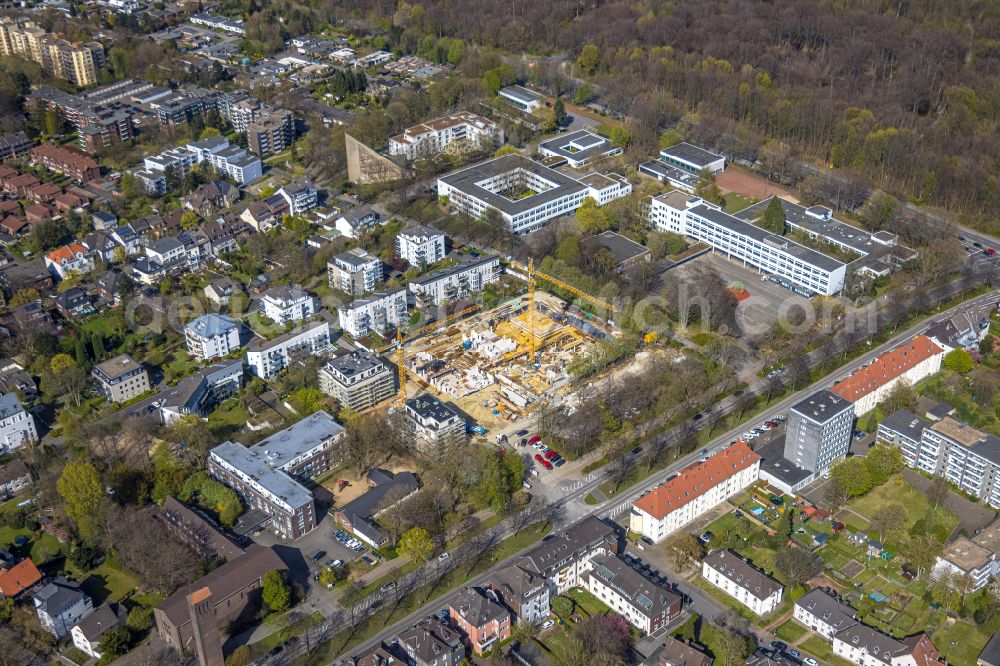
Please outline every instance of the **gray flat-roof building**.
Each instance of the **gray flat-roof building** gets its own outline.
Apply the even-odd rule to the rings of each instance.
[[[465,440],[465,419],[459,413],[430,394],[424,394],[405,401],[405,414],[412,430],[418,447],[424,446],[433,447]]]
[[[249,448],[231,441],[224,442],[211,450],[208,465],[211,476],[237,491],[248,505],[268,513],[272,530],[282,538],[296,539],[316,527],[316,514],[312,493],[299,481],[317,476],[329,470],[337,459],[336,446],[343,436],[344,429],[326,412],[320,410]]]
[[[530,113],[544,105],[545,101],[543,96],[520,85],[512,85],[501,89],[498,94],[505,102],[514,106],[524,112]]]
[[[380,514],[401,502],[417,491],[419,486],[416,476],[410,472],[398,472],[394,474],[383,469],[374,469],[368,472],[367,478],[370,489],[359,497],[345,505],[336,512],[336,519],[341,526],[351,531],[370,545],[377,548],[389,544],[389,537],[375,521]]]
[[[854,417],[853,404],[828,390],[824,389],[809,396],[792,407],[788,419],[783,456],[800,467],[816,473],[822,473],[835,461],[846,456],[852,438]]]
[[[146,369],[127,354],[123,354],[95,365],[92,374],[105,397],[111,402],[122,403],[134,398],[150,390],[149,378]]]
[[[317,372],[321,390],[333,397],[343,406],[355,411],[362,411],[392,397],[396,390],[396,371],[380,357],[365,351],[354,351],[331,359]]]
[[[712,174],[719,173],[725,169],[725,157],[709,151],[686,142],[682,142],[661,150],[659,160],[667,165],[675,167],[696,175],[705,170]]]

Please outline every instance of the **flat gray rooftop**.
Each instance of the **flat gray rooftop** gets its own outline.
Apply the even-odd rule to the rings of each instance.
[[[243,473],[252,477],[271,494],[281,498],[293,507],[298,507],[312,501],[312,495],[306,488],[296,481],[287,473],[270,465],[262,455],[254,449],[250,449],[237,442],[226,441],[212,449],[211,453]]]
[[[250,449],[260,454],[261,458],[275,467],[282,468],[295,458],[309,451],[332,437],[340,435],[345,430],[330,414],[321,410],[310,415],[286,429],[282,430],[259,442]]]
[[[578,161],[585,161],[612,151],[618,150],[606,138],[586,130],[580,130],[559,136],[539,144],[538,148],[547,150],[569,160]]]
[[[853,409],[852,403],[826,389],[822,389],[804,399],[793,406],[792,410],[817,422],[824,423],[843,412],[847,410]]]
[[[700,168],[706,167],[710,164],[724,157],[686,142],[682,142],[661,150],[661,156],[674,158],[695,165]]]
[[[773,246],[776,236],[772,233],[753,224],[701,203],[690,211],[732,231],[762,243],[766,243]],[[785,246],[781,248],[784,252],[806,263],[829,272],[836,270],[846,264],[824,254],[797,244],[784,238],[779,238]]]
[[[510,154],[491,159],[441,177],[440,180],[448,185],[493,207],[508,215],[517,215],[563,197],[578,193],[586,189],[584,185],[572,178],[520,155]],[[481,187],[477,183],[517,169],[530,172],[553,183],[553,187],[540,193],[517,200],[512,200]]]

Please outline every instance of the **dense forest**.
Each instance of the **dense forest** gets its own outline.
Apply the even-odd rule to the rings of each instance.
[[[530,74],[535,82],[571,92],[584,79],[594,85],[605,105],[634,119],[634,141],[653,150],[658,133],[680,123],[686,134],[740,158],[762,161],[773,174],[785,175],[787,161],[801,155],[858,173],[871,184],[917,203],[951,209],[984,226],[1000,229],[994,219],[1000,205],[998,117],[1000,106],[1000,4],[987,0],[731,0],[614,2],[603,0],[424,0],[410,4],[403,0],[344,0],[333,11],[356,25],[364,20],[387,29],[390,45],[406,52],[427,36],[461,38],[476,46],[493,47],[509,53],[566,56],[545,61]]]

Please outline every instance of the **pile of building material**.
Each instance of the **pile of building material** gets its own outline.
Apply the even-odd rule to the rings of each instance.
[[[510,338],[499,335],[489,330],[483,331],[472,331],[467,335],[463,337],[463,346],[466,350],[474,353],[487,361],[494,361],[514,352],[517,348],[517,342]]]

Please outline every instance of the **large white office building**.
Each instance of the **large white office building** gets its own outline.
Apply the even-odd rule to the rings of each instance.
[[[409,282],[410,292],[414,294],[418,303],[423,304],[440,305],[458,300],[482,291],[485,285],[499,280],[501,270],[499,256],[479,256],[462,259],[457,265],[428,274]]]
[[[326,351],[330,344],[330,325],[325,320],[311,323],[271,340],[256,338],[248,345],[246,357],[247,365],[254,374],[264,379],[271,379],[288,366],[293,357],[298,354],[315,355]]]
[[[539,228],[552,219],[574,213],[588,194],[587,186],[570,177],[517,154],[508,154],[448,174],[438,179],[438,195],[448,197],[450,206],[475,218],[481,218],[491,207],[498,211],[513,233],[524,234]]]
[[[407,297],[405,288],[400,287],[389,291],[373,293],[366,297],[357,299],[346,305],[338,308],[339,326],[354,338],[363,337],[373,332],[381,333],[392,327],[397,327],[405,322],[408,317]]]
[[[832,295],[841,291],[845,282],[846,264],[824,254],[797,244],[784,237],[728,214],[699,198],[676,190],[650,199],[650,223],[657,230],[680,234],[708,244],[717,252],[769,275],[776,280],[788,283],[793,290],[804,295]]]
[[[501,145],[504,140],[504,133],[497,123],[484,117],[463,111],[452,115],[434,119],[405,129],[403,133],[389,138],[389,155],[403,155],[409,160],[446,151],[453,152],[487,146],[493,147]]]

